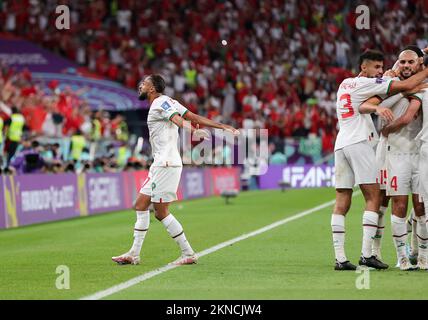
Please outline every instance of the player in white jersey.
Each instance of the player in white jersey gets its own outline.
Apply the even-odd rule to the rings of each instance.
[[[416,255],[417,268],[427,270],[428,266],[428,236],[424,206],[419,200],[420,171],[419,154],[419,146],[416,139],[422,127],[422,118],[419,110],[422,102],[423,91],[402,99],[392,108],[397,119],[382,130],[382,134],[388,137],[387,165],[388,177],[387,193],[392,197],[392,210],[391,223],[394,242],[396,249],[400,270],[411,270],[415,268],[407,256],[406,249],[406,243],[408,230],[406,224],[408,194],[412,192],[412,200],[414,212],[414,231],[415,241],[412,241],[412,255]],[[423,52],[415,46],[410,46],[399,54],[399,79],[405,79],[423,69]]]
[[[376,163],[378,171],[378,177],[377,181],[380,186],[380,207],[379,212],[378,225],[375,237],[373,241],[372,254],[374,256],[379,260],[382,260],[381,249],[382,239],[384,231],[385,223],[385,214],[388,207],[389,202],[389,198],[386,194],[387,178],[386,159],[387,143],[387,139],[385,136],[381,135],[378,143],[376,147]],[[388,98],[382,101],[378,97],[374,98],[376,99],[373,103],[381,102],[379,106],[390,108],[404,96],[400,93]],[[387,122],[379,118],[380,128],[387,124]],[[367,100],[370,101],[371,99]]]
[[[377,95],[391,95],[403,91],[410,90],[422,82],[428,75],[428,70],[419,73],[404,81],[397,81],[382,78],[383,68],[383,54],[373,50],[368,50],[360,56],[360,65],[361,71],[358,77],[345,79],[340,85],[337,96],[337,111],[339,130],[335,146],[336,201],[331,221],[334,248],[336,261],[335,270],[353,270],[357,269],[346,257],[344,248],[345,234],[345,217],[350,207],[354,185],[359,185],[365,199],[366,204],[363,216],[363,231],[362,254],[358,264],[379,269],[384,269],[389,267],[377,259],[372,253],[373,239],[376,233],[378,225],[379,204],[379,185],[376,181],[377,177],[376,159],[373,147],[369,144],[369,140],[376,139],[377,134],[369,113],[375,112],[389,121],[394,117],[389,109],[373,105],[364,107],[360,106],[370,98]]]
[[[138,91],[140,100],[148,99],[150,106],[147,122],[154,161],[149,170],[149,174],[141,189],[134,206],[137,214],[137,220],[134,227],[134,241],[130,250],[124,254],[111,259],[120,264],[139,264],[142,245],[150,224],[150,216],[149,205],[153,204],[156,218],[161,221],[169,234],[177,243],[181,250],[181,256],[174,263],[179,265],[196,263],[197,256],[187,240],[181,225],[169,211],[169,204],[177,199],[177,191],[182,169],[182,162],[178,148],[178,127],[185,127],[201,138],[208,138],[208,133],[201,129],[196,129],[191,126],[185,126],[185,119],[196,124],[230,131],[233,135],[238,135],[239,131],[230,126],[218,123],[190,112],[177,101],[163,94],[165,87],[165,81],[161,76],[153,74],[147,77],[139,84]]]

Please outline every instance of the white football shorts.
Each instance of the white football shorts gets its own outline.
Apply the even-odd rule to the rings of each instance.
[[[151,196],[151,201],[157,203],[162,203],[171,202],[177,200],[177,192],[181,176],[182,167],[170,167],[150,166],[149,173],[147,178],[140,189],[140,193]]]
[[[352,189],[355,185],[366,184],[373,184],[377,183],[376,179],[378,178],[378,169],[376,163],[376,158],[374,149],[367,141],[363,141],[345,147],[336,151],[335,152],[335,175],[336,189]]]
[[[428,143],[424,142],[423,142],[420,148],[419,159],[419,193],[423,200],[426,206],[428,205]],[[427,207],[426,210],[427,212]]]
[[[419,192],[419,153],[393,153],[387,152],[386,160],[388,176],[387,192],[387,196],[408,195],[409,193],[418,194]]]
[[[380,139],[376,149],[376,163],[378,170],[378,177],[377,181],[380,185],[380,189],[385,191],[388,183],[387,175],[386,160],[387,145],[387,141],[384,137],[384,139]]]

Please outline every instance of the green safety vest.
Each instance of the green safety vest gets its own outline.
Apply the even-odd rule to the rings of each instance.
[[[11,123],[8,132],[8,138],[10,141],[19,142],[21,139],[23,131],[23,129],[25,121],[24,116],[21,114],[16,113],[11,115]]]
[[[127,141],[129,137],[128,131],[128,127],[126,123],[124,122],[122,122],[119,126],[117,133],[117,136],[118,140],[125,141]]]
[[[3,141],[3,130],[4,122],[2,118],[0,116],[0,145]],[[1,149],[0,152],[1,154]]]
[[[196,83],[197,71],[193,69],[188,69],[183,73],[185,73],[185,77],[188,84],[189,85],[192,87],[196,86]]]
[[[101,137],[101,124],[99,120],[98,119],[94,119],[93,122],[92,135],[92,139],[95,140],[99,140]]]
[[[71,138],[72,146],[71,155],[73,160],[80,160],[82,153],[86,143],[85,137],[81,135],[73,135]]]
[[[126,164],[127,158],[127,154],[128,148],[125,146],[123,146],[119,148],[118,151],[117,164],[118,162],[119,166],[124,166]]]

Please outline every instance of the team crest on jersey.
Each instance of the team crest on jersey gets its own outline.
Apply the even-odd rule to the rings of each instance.
[[[169,103],[165,101],[161,106],[161,108],[165,110],[166,111],[170,109],[171,107]]]
[[[380,78],[376,78],[376,83],[378,84],[382,84],[380,83],[386,82],[386,79]]]

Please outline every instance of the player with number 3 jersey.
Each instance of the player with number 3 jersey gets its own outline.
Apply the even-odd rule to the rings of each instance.
[[[358,77],[345,79],[340,85],[337,95],[337,111],[339,130],[335,146],[336,203],[334,207],[331,222],[333,237],[333,243],[336,261],[335,270],[355,270],[356,268],[346,257],[344,248],[345,234],[345,216],[349,210],[354,186],[359,185],[365,199],[366,204],[363,216],[363,230],[362,253],[358,264],[377,269],[385,269],[389,267],[372,254],[373,240],[377,232],[380,203],[380,189],[377,181],[378,173],[375,154],[373,147],[378,138],[370,113],[376,113],[387,121],[393,121],[393,113],[387,108],[373,105],[361,107],[365,101],[374,96],[385,97],[402,91],[411,90],[423,81],[428,75],[428,71],[423,71],[403,81],[395,81],[391,79],[382,78],[383,72],[383,53],[373,50],[368,50],[360,56],[360,65],[361,71]]]

